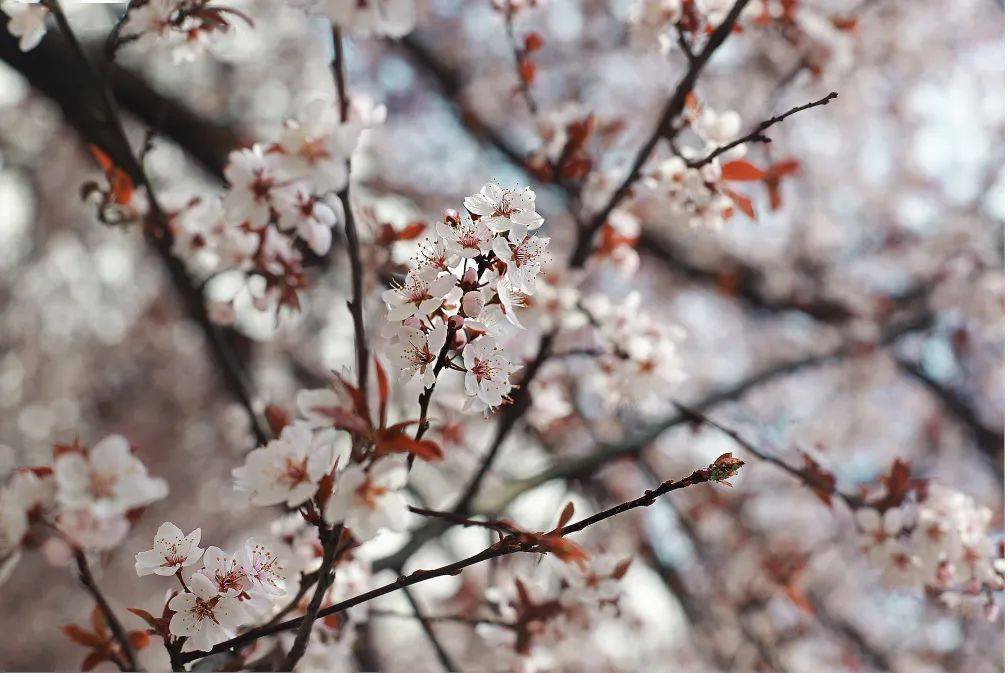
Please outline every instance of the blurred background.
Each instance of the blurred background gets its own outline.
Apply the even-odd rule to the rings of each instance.
[[[751,439],[794,459],[809,451],[850,491],[886,472],[895,457],[909,460],[915,474],[954,487],[994,511],[995,529],[1004,526],[1004,13],[994,0],[836,2],[801,0],[796,25],[747,26],[718,52],[696,88],[706,105],[739,112],[745,127],[836,90],[840,98],[773,127],[772,143],[751,148],[748,158],[763,167],[795,159],[798,169],[779,184],[779,208],[771,208],[772,185],[754,182],[741,188],[756,206],[754,220],[738,213],[719,230],[693,228],[642,201],[636,268],[600,269],[593,284],[613,298],[638,290],[644,311],[685,329],[678,400],[694,401],[741,384],[743,389],[712,409]],[[132,571],[132,559],[166,518],[213,541],[243,539],[261,515],[234,502],[229,472],[252,445],[247,419],[209,359],[202,334],[137,228],[102,225],[79,196],[82,183],[102,176],[75,126],[74,101],[86,98],[58,64],[68,53],[58,35],[50,34],[29,63],[0,29],[0,243],[0,474],[50,460],[53,443],[124,433],[152,472],[169,480],[171,495],[148,510],[121,548],[103,558],[99,575],[115,606],[160,607]],[[771,466],[753,463],[730,494],[690,493],[607,530],[604,547],[648,548],[625,581],[634,631],[596,633],[599,670],[638,670],[673,660],[685,670],[707,670],[698,650],[724,649],[734,670],[1003,671],[1003,618],[991,623],[886,587],[855,549],[850,521]],[[351,39],[345,44],[350,88],[388,106],[388,122],[357,151],[353,180],[366,240],[374,240],[381,223],[433,222],[488,180],[527,185],[522,160],[541,145],[537,124],[520,98],[505,23],[487,1],[419,1],[416,30],[403,40]],[[236,27],[204,58],[177,64],[163,53],[123,49],[113,79],[136,148],[155,130],[146,165],[163,200],[182,204],[192,193],[217,193],[228,150],[268,134],[319,92],[332,97],[329,26],[278,1],[233,0],[257,25]],[[542,118],[592,112],[607,132],[592,149],[599,181],[584,196],[589,206],[619,179],[684,69],[680,54],[635,49],[628,38],[626,0],[551,0],[515,16],[515,28],[543,36],[532,87]],[[302,314],[282,318],[241,310],[233,340],[259,404],[290,404],[297,390],[353,363],[352,325],[345,308],[349,279],[345,257],[338,253],[302,296]],[[81,653],[56,627],[86,620],[91,606],[54,544],[29,550],[2,588],[0,668],[38,670],[78,667]],[[512,437],[493,483],[536,473],[556,458],[584,455],[597,437],[617,441],[623,430],[604,417],[565,427],[524,427]],[[508,515],[532,527],[549,525],[572,487],[588,508],[620,496],[632,497],[653,480],[632,462],[602,466],[591,484],[546,484],[511,503]],[[643,466],[663,478],[685,474],[733,446],[717,434],[677,424],[655,440]],[[366,625],[384,670],[437,670],[415,623],[375,618]],[[443,467],[417,469],[414,482],[433,499],[466,479],[491,430],[475,417]],[[563,191],[545,185],[536,194],[556,251],[571,245],[572,223]],[[119,5],[70,6],[70,19],[86,44],[98,47],[113,24]],[[420,550],[409,567],[428,567],[473,543],[462,539]],[[472,662],[481,661],[481,645],[464,626],[443,627]],[[431,603],[460,594],[464,578],[445,578],[421,593]],[[401,546],[403,537],[385,536],[363,553],[377,559]],[[370,325],[380,324],[383,308],[373,285],[368,304]],[[662,568],[674,568],[687,589],[671,592]],[[702,619],[690,620],[689,600],[710,608]],[[400,261],[412,254],[406,242],[391,252]],[[775,571],[801,565],[782,583]],[[331,667],[355,669],[352,657]]]

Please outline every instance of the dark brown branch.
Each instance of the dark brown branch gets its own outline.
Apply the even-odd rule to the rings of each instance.
[[[75,548],[74,555],[75,561],[79,576],[81,582],[92,596],[96,603],[118,644],[124,658],[125,670],[132,671],[140,670],[137,664],[136,653],[123,626],[116,616],[93,576],[83,551]]]
[[[401,576],[394,581],[317,611],[316,619],[343,612],[348,609],[409,586],[439,577],[456,575],[467,567],[492,559],[517,553],[539,553],[543,551],[539,545],[530,541],[520,541],[519,536],[511,535],[483,551],[459,561],[429,570],[419,570],[407,576]],[[724,468],[714,465],[696,471],[680,480],[667,480],[653,490],[645,491],[641,497],[617,505],[562,528],[554,534],[562,537],[581,531],[595,524],[633,509],[652,505],[663,495],[695,485],[715,481],[720,481],[730,476]],[[269,626],[254,629],[216,645],[208,652],[191,652],[180,655],[184,664],[220,652],[224,652],[247,645],[263,637],[290,630],[299,629],[309,620],[305,617],[292,619]]]
[[[366,400],[369,365],[369,358],[363,314],[363,264],[361,258],[359,238],[352,209],[350,195],[350,162],[348,158],[347,163],[347,184],[338,194],[344,213],[346,242],[351,265],[352,298],[347,304],[354,323],[355,348],[357,364],[358,388]],[[341,121],[345,123],[348,119],[350,103],[345,81],[343,45],[340,29],[334,25],[332,32],[334,55],[332,67],[336,87]]]
[[[530,84],[523,70],[523,60],[527,57],[517,39],[514,28],[514,10],[509,7],[503,10],[506,31],[509,44],[513,57],[518,84],[518,89],[530,113],[534,118],[538,113],[538,106],[530,90]]]
[[[780,115],[772,117],[760,123],[752,132],[733,141],[717,148],[701,159],[687,164],[693,168],[699,168],[710,163],[719,156],[737,146],[752,142],[770,143],[771,139],[763,134],[767,129],[793,115],[811,108],[828,105],[830,101],[838,97],[837,92],[831,92],[823,98],[795,107]]]
[[[804,484],[814,489],[818,486],[811,479],[809,474],[804,470],[791,465],[777,456],[766,451],[747,440],[737,431],[718,422],[693,407],[688,407],[674,400],[672,403],[689,422],[707,425],[717,430],[732,440],[739,446],[762,461],[775,466],[797,478]],[[860,497],[846,493],[838,489],[833,489],[832,493],[846,503],[852,511],[867,506]]]
[[[222,329],[210,320],[201,291],[193,285],[183,264],[171,252],[171,242],[166,215],[160,207],[150,181],[133,152],[109,93],[109,84],[92,65],[57,2],[49,0],[48,4],[66,43],[60,45],[58,37],[50,35],[40,47],[28,54],[17,53],[15,39],[5,30],[0,30],[0,57],[30,78],[31,82],[59,103],[72,123],[86,139],[98,146],[136,183],[147,188],[152,214],[159,229],[145,231],[146,238],[159,255],[172,283],[191,317],[199,324],[207,340],[212,360],[232,393],[242,404],[249,415],[252,427],[261,444],[269,436],[253,405],[252,396],[243,366],[236,353],[237,333]],[[148,102],[156,105],[157,99]]]
[[[611,213],[630,193],[632,187],[639,178],[642,170],[660,140],[667,136],[672,124],[681,114],[701,72],[713,54],[724,42],[731,33],[738,18],[750,0],[737,0],[732,8],[708,39],[702,51],[688,65],[687,72],[680,81],[661,114],[653,132],[638,151],[628,173],[601,209],[583,226],[569,260],[572,267],[580,268],[591,255],[594,236],[605,223]]]
[[[972,436],[981,450],[994,466],[997,474],[1003,476],[1003,466],[1005,446],[1005,438],[1003,433],[989,428],[979,417],[976,412],[957,391],[949,388],[929,376],[919,364],[897,357],[896,362],[900,369],[926,388],[941,404]]]
[[[338,556],[338,547],[340,543],[342,528],[328,529],[323,524],[318,528],[323,548],[323,555],[319,569],[314,593],[303,619],[299,620],[297,634],[286,659],[284,670],[292,671],[305,652],[310,638],[313,624],[319,612],[323,600],[332,580],[332,567]]]

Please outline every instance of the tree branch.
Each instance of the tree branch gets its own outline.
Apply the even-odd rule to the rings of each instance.
[[[687,163],[692,168],[699,168],[710,163],[720,155],[740,145],[751,142],[760,142],[767,143],[771,142],[770,138],[764,135],[763,132],[774,125],[799,112],[819,106],[824,106],[839,96],[836,92],[832,92],[821,99],[793,108],[782,114],[768,119],[760,123],[752,132],[714,150],[702,159]]]
[[[79,549],[74,549],[74,557],[79,576],[81,582],[94,599],[119,646],[122,653],[125,658],[126,670],[131,671],[141,670],[138,666],[135,651],[124,628],[116,616],[93,576],[84,553]]]
[[[467,567],[492,559],[517,553],[539,553],[543,551],[536,542],[522,541],[517,535],[511,535],[481,552],[456,562],[429,570],[419,570],[407,576],[401,576],[394,581],[317,611],[315,619],[336,614],[379,597],[418,583],[439,577],[455,575]],[[720,481],[730,476],[723,467],[713,465],[694,471],[691,475],[675,481],[669,480],[648,491],[638,498],[614,506],[560,529],[554,533],[561,537],[576,533],[600,522],[636,508],[651,506],[663,495],[695,485],[715,481]],[[269,626],[252,629],[236,637],[217,644],[208,652],[190,652],[181,654],[182,663],[188,663],[211,655],[247,645],[263,637],[290,630],[302,628],[303,624],[312,621],[305,617],[292,619]]]

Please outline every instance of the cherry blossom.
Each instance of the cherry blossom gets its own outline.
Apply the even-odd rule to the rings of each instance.
[[[365,36],[376,35],[384,35],[392,37],[400,37],[412,31],[415,20],[415,0],[298,0],[299,4],[314,13],[323,14],[335,23],[357,35]]]
[[[249,538],[244,545],[244,558],[242,562],[242,569],[254,589],[270,596],[281,596],[287,594],[287,584],[286,565],[277,553],[262,543]]]
[[[463,351],[463,360],[466,371],[465,378],[465,386],[467,394],[475,397],[486,410],[495,408],[502,404],[512,387],[510,375],[519,368],[509,361],[491,337],[485,336],[466,345]]]
[[[19,38],[19,50],[26,52],[35,48],[46,34],[46,20],[49,15],[49,9],[41,4],[24,2],[20,0],[5,0],[0,6],[0,10],[8,15],[7,30],[14,36]]]
[[[207,651],[216,644],[233,636],[237,627],[241,625],[246,618],[245,611],[238,599],[228,595],[219,593],[216,584],[204,575],[196,574],[189,581],[190,591],[178,594],[169,601],[168,607],[176,613],[171,618],[169,628],[172,635],[186,638],[182,651]]]
[[[444,241],[448,251],[469,259],[489,252],[494,235],[482,219],[475,221],[466,215],[455,219],[437,223],[437,231]]]
[[[137,553],[135,568],[138,575],[142,577],[153,574],[164,576],[170,576],[182,569],[197,564],[205,551],[198,546],[202,530],[198,528],[187,535],[173,523],[165,522],[159,527],[154,539],[153,549]]]
[[[426,387],[431,386],[435,380],[433,369],[444,345],[447,337],[447,326],[445,322],[441,322],[427,332],[409,327],[403,327],[398,336],[398,342],[400,346],[400,369],[402,378],[409,379],[419,375],[422,383]]]
[[[384,291],[382,297],[388,307],[388,320],[401,321],[411,317],[426,318],[440,307],[451,289],[455,286],[455,279],[449,274],[438,275],[434,270],[410,271],[400,287]]]
[[[398,531],[405,530],[408,520],[407,502],[402,492],[408,474],[403,464],[391,459],[378,461],[370,470],[358,465],[352,465],[342,472],[334,492],[326,505],[325,518],[332,523],[342,521],[358,540],[363,542],[372,539],[383,529]]]
[[[530,294],[535,291],[535,280],[543,266],[550,260],[547,250],[550,238],[527,235],[513,244],[500,237],[493,239],[493,252],[507,264],[507,278],[515,288]]]
[[[232,152],[225,170],[225,176],[231,187],[225,199],[224,204],[230,218],[238,222],[247,222],[253,229],[261,229],[269,223],[272,213],[273,199],[275,192],[281,184],[277,174],[278,160],[276,155],[267,153],[262,145],[256,144],[250,148]]]
[[[213,546],[208,546],[205,551],[203,557],[204,567],[198,572],[213,581],[216,585],[218,593],[235,597],[248,591],[251,587],[251,583],[242,559],[238,554],[229,556],[220,548]]]
[[[148,476],[146,468],[142,462],[132,454],[128,440],[120,435],[112,435],[103,439],[88,451],[68,451],[61,454],[54,460],[54,471],[57,487],[56,499],[61,507],[69,509],[89,509],[95,516],[106,517],[121,514],[164,498],[169,491],[165,480]]]
[[[288,506],[295,507],[311,497],[317,488],[320,480],[333,469],[344,462],[349,452],[349,444],[344,436],[331,429],[313,430],[309,423],[295,422],[284,428],[280,437],[249,453],[244,465],[232,471],[237,489],[248,493],[252,503],[258,505],[269,505],[285,502]]]
[[[507,190],[494,183],[486,183],[479,192],[464,199],[465,206],[472,214],[480,216],[481,221],[494,232],[508,232],[509,241],[517,243],[525,239],[527,233],[540,227],[545,220],[535,211],[535,194],[529,187],[519,190]]]
[[[337,215],[330,206],[311,194],[304,185],[296,185],[279,193],[277,200],[277,208],[279,213],[278,226],[281,231],[295,231],[299,237],[307,243],[314,253],[321,256],[328,252],[332,242],[332,229],[338,220]]]

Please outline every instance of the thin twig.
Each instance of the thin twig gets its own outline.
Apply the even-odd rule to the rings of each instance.
[[[687,163],[692,168],[699,168],[710,163],[719,156],[740,145],[752,142],[770,143],[771,139],[763,134],[767,129],[793,115],[811,108],[828,105],[830,101],[838,97],[838,93],[832,92],[822,98],[791,109],[779,115],[770,118],[760,123],[752,132],[733,141],[717,148],[701,159]]]
[[[84,76],[91,81],[97,99],[95,112],[96,118],[88,121],[89,125],[98,128],[96,142],[133,181],[146,189],[152,215],[157,225],[157,230],[145,230],[145,237],[158,253],[176,289],[193,319],[201,326],[210,348],[212,358],[228,386],[244,407],[250,419],[251,426],[260,445],[268,440],[269,434],[254,407],[249,385],[241,365],[226,343],[221,330],[210,318],[201,291],[192,285],[183,263],[172,254],[169,218],[161,206],[148,176],[132,150],[121,120],[113,101],[109,83],[91,63],[68,21],[59,0],[45,0],[45,4],[50,10],[74,57],[82,68]]]
[[[297,663],[305,653],[312,630],[312,626],[319,612],[323,600],[332,580],[332,567],[338,555],[337,550],[342,530],[342,526],[335,529],[327,529],[323,523],[319,528],[319,534],[323,548],[323,555],[314,593],[304,617],[299,623],[297,634],[286,659],[284,670],[292,671]]]
[[[713,54],[724,42],[732,31],[736,22],[749,0],[737,0],[723,21],[709,37],[701,52],[688,65],[687,72],[678,84],[660,116],[654,130],[638,151],[626,176],[604,205],[582,228],[569,260],[572,267],[580,269],[591,255],[594,236],[605,223],[612,212],[630,193],[632,186],[638,179],[645,164],[661,139],[669,135],[671,125],[682,112],[701,72]]]
[[[363,314],[363,266],[361,258],[359,238],[352,209],[350,194],[350,161],[348,157],[347,164],[347,184],[337,194],[344,210],[345,232],[351,267],[352,298],[347,304],[354,322],[355,348],[357,365],[358,387],[366,400],[369,365],[369,358]],[[342,34],[339,27],[334,25],[332,29],[333,51],[332,69],[336,88],[341,122],[346,123],[350,112],[350,102],[345,80],[345,69]]]
[[[79,576],[81,582],[94,599],[119,646],[125,659],[126,670],[131,671],[143,670],[138,667],[135,651],[124,628],[116,616],[100,588],[95,580],[83,551],[75,549],[74,556]]]
[[[439,577],[456,575],[467,567],[492,559],[517,553],[538,553],[542,551],[539,545],[532,541],[523,541],[521,536],[512,535],[476,554],[461,560],[430,570],[418,570],[407,576],[401,576],[389,583],[322,609],[315,614],[316,619],[343,612],[348,609],[412,585]],[[614,506],[558,530],[554,534],[562,537],[581,531],[595,524],[633,509],[652,505],[663,495],[692,486],[725,478],[725,473],[714,465],[694,471],[691,475],[678,480],[669,480],[648,491],[638,498]],[[183,662],[188,663],[218,653],[241,647],[267,636],[282,632],[301,628],[312,621],[307,616],[288,620],[271,626],[253,629],[234,638],[219,643],[206,652],[188,652],[181,656]]]

